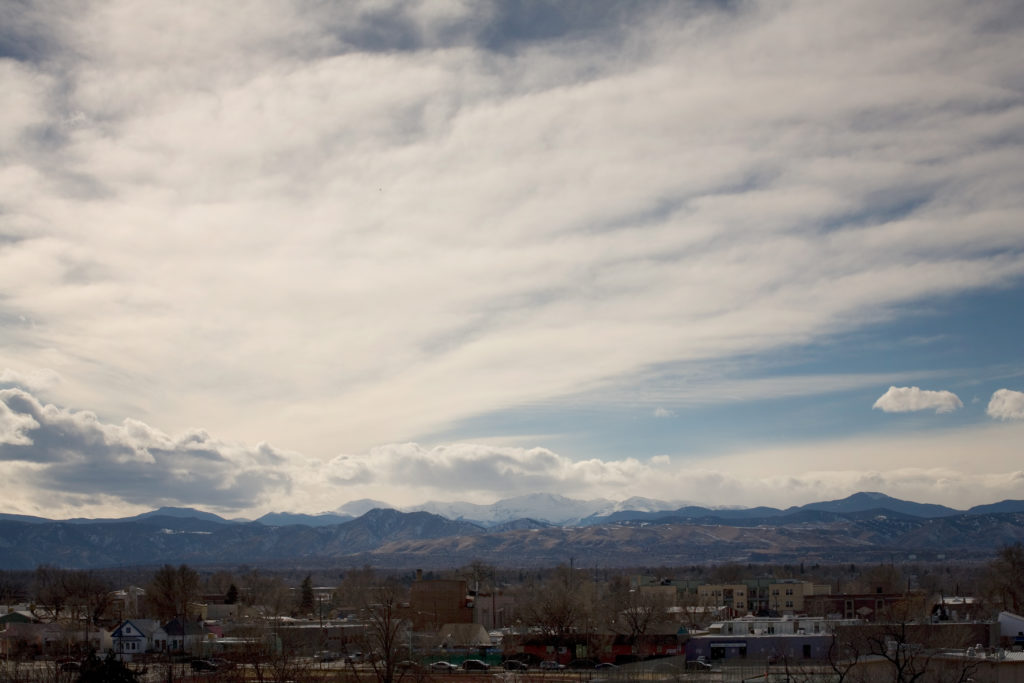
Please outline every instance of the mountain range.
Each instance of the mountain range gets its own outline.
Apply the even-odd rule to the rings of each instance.
[[[808,510],[842,513],[853,513],[882,508],[903,514],[926,518],[1005,512],[1024,512],[1024,501],[1011,500],[959,510],[942,505],[917,503],[898,499],[876,492],[859,492],[841,500],[823,501],[782,509],[767,507],[741,508],[709,508],[640,497],[634,497],[621,501],[602,499],[581,500],[550,493],[537,493],[504,499],[488,505],[460,502],[431,502],[400,509],[404,512],[429,512],[449,519],[469,522],[485,528],[491,528],[526,518],[557,526],[586,526],[611,522],[648,520],[665,518],[741,520],[785,516]],[[254,521],[272,525],[303,524],[314,526],[326,526],[355,518],[374,508],[391,508],[386,503],[366,499],[347,503],[334,511],[312,515],[281,512],[264,515]]]
[[[77,569],[187,562],[197,566],[224,564],[356,566],[443,568],[480,560],[502,566],[544,566],[576,560],[582,567],[690,564],[716,562],[856,562],[902,558],[987,558],[1000,546],[1024,540],[1024,501],[1010,500],[963,510],[896,499],[880,493],[862,492],[842,499],[780,509],[766,507],[717,509],[685,505],[677,507],[647,499],[579,501],[548,493],[503,500],[489,506],[460,503],[432,503],[404,511],[380,507],[377,501],[357,501],[320,515],[272,513],[251,521],[226,518],[190,508],[163,508],[127,518],[54,520],[0,513],[0,569],[30,569],[45,563]]]

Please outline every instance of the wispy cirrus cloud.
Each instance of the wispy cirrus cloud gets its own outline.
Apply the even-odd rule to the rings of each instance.
[[[35,391],[43,391],[56,387],[61,381],[59,374],[49,369],[39,369],[28,372],[19,372],[9,368],[4,368],[0,373],[0,388],[6,388],[19,387]]]
[[[535,434],[498,425],[471,446],[409,445],[471,419],[523,406],[610,405],[674,412],[681,422],[691,407],[838,393],[878,386],[946,381],[933,370],[821,368],[785,378],[746,369],[723,376],[665,372],[664,368],[698,368],[834,340],[966,293],[1020,286],[1024,273],[1019,13],[1012,3],[833,3],[401,2],[292,5],[258,0],[245,9],[197,1],[164,5],[104,0],[81,4],[22,3],[0,10],[0,197],[0,368],[0,385],[29,392],[0,409],[7,473],[44,490],[95,491],[90,472],[67,455],[81,446],[123,500],[141,501],[166,479],[168,499],[254,505],[272,494],[305,506],[332,499],[326,487],[371,487],[378,498],[419,495],[402,485],[400,462],[412,463],[429,493],[453,476],[466,477],[477,497],[498,494],[487,478],[505,472],[513,487],[675,482],[638,447],[601,461],[577,447],[572,458],[527,442],[510,451],[487,436]],[[958,397],[892,395],[878,408],[958,410]],[[201,451],[221,456],[191,489],[180,467]],[[279,443],[283,464],[260,461],[260,448],[233,444]],[[198,424],[210,430],[201,449],[182,441]],[[53,420],[59,420],[79,440],[59,447]],[[161,425],[161,436],[137,437],[131,424]],[[316,496],[288,499],[288,482],[299,482]],[[127,471],[142,479],[133,495]]]
[[[612,4],[573,9],[540,2],[528,18],[503,3],[293,6],[259,2],[246,13],[200,3],[145,7],[113,1],[72,7],[6,31],[31,37],[3,67],[6,98],[0,183],[6,198],[0,253],[0,320],[6,320],[0,359],[13,367],[52,367],[63,375],[62,400],[108,413],[158,419],[176,431],[211,421],[231,439],[260,436],[322,457],[424,434],[473,414],[569,394],[664,363],[695,362],[799,344],[884,319],[904,303],[1018,281],[1024,272],[1017,177],[1020,156],[1006,143],[1019,128],[1022,104],[1014,87],[1014,36],[997,29],[1007,9],[995,2],[963,7],[910,3],[876,12],[806,3],[728,7],[657,2],[626,13]]]
[[[874,404],[872,408],[892,413],[913,412],[932,410],[937,413],[950,413],[963,407],[963,403],[955,393],[944,391],[923,390],[917,387],[901,387],[891,386]]]

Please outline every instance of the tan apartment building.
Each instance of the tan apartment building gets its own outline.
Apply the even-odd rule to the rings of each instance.
[[[784,580],[756,580],[734,584],[705,584],[698,587],[698,597],[702,604],[724,608],[729,616],[741,616],[748,613],[754,614],[763,611],[769,611],[781,614],[795,614],[805,612],[807,598],[817,595],[829,595],[831,590],[829,585],[796,580],[782,579]]]
[[[640,594],[655,601],[659,604],[669,607],[678,605],[678,588],[674,585],[645,585],[638,588]]]

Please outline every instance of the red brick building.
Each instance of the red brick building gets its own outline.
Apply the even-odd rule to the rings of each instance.
[[[415,631],[436,630],[445,624],[466,623],[473,623],[473,611],[472,600],[468,594],[468,586],[466,580],[423,580],[419,578],[411,585],[409,597],[409,617]]]

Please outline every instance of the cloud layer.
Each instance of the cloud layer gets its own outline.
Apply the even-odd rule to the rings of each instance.
[[[722,377],[667,371],[750,363],[779,350],[807,348],[942,307],[955,296],[1020,287],[1024,276],[1024,90],[1018,61],[1024,15],[1014,2],[788,3],[448,2],[247,3],[246,9],[199,1],[167,4],[103,0],[87,3],[26,2],[0,12],[0,369],[0,468],[30,496],[58,496],[61,506],[201,504],[248,510],[271,504],[312,511],[336,507],[339,497],[396,499],[450,498],[454,480],[477,500],[540,488],[673,497],[757,495],[746,481],[758,462],[739,459],[736,471],[678,448],[662,460],[632,443],[603,461],[581,448],[557,450],[499,423],[477,440],[458,435],[461,424],[532,405],[551,411],[636,406],[663,431],[684,422],[693,406],[858,392],[858,412],[886,384],[939,383],[933,368],[830,368],[793,376],[754,371]],[[766,476],[780,493],[843,491],[862,482],[840,465],[819,475],[813,462]],[[915,462],[890,458],[873,470],[894,489],[950,493],[955,484],[925,486],[934,454],[922,447]],[[882,411],[960,410],[954,393],[894,386],[874,404]],[[994,394],[988,415],[1009,422],[1022,417],[1018,391]],[[1010,466],[967,480],[1006,493]],[[992,441],[1018,424],[987,424]],[[959,467],[951,458],[940,476],[953,482]],[[510,432],[522,449],[496,443]],[[889,473],[893,461],[908,462],[907,472]],[[818,446],[844,453],[844,442]]]
[[[464,443],[427,446],[411,442],[378,446],[365,452],[338,456],[326,462],[262,444],[252,447],[224,441],[196,428],[174,437],[134,419],[111,425],[88,411],[75,411],[44,403],[22,389],[0,389],[0,462],[7,484],[6,511],[55,517],[121,515],[165,505],[188,505],[228,514],[255,517],[267,511],[319,512],[338,508],[351,499],[376,498],[404,508],[432,500],[483,503],[539,491],[559,492],[580,499],[642,496],[712,505],[749,503],[785,506],[845,496],[859,490],[880,490],[898,497],[963,507],[1001,499],[1024,497],[1024,471],[1020,470],[1019,447],[1024,423],[980,427],[955,432],[823,442],[757,449],[712,457],[660,455],[652,458],[574,459],[543,447],[526,448]],[[965,458],[980,448],[987,454],[983,460]],[[892,462],[908,463],[893,469]]]
[[[76,5],[29,4],[5,29],[0,75],[6,93],[0,128],[0,187],[6,202],[0,222],[0,363],[15,368],[54,368],[64,379],[58,397],[65,403],[159,422],[176,431],[205,423],[235,441],[260,436],[321,457],[424,434],[482,412],[577,392],[612,378],[629,378],[661,363],[719,358],[806,342],[888,318],[900,305],[1015,282],[1024,274],[1019,131],[1024,120],[1012,6],[996,3],[879,3],[876,8],[806,2],[725,6],[673,3],[580,5],[483,3],[252,4],[245,13],[207,3],[144,6],[114,1]]]

